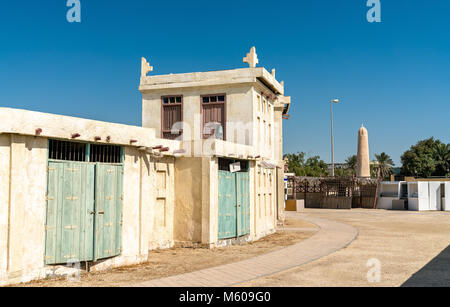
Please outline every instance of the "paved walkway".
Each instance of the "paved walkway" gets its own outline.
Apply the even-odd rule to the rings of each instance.
[[[270,275],[296,267],[310,262],[332,253],[345,247],[353,241],[358,235],[358,230],[351,226],[330,220],[322,219],[291,212],[286,213],[292,218],[299,218],[317,225],[320,229],[317,234],[308,239],[280,250],[237,262],[183,274],[160,279],[153,280],[133,285],[139,287],[223,287],[236,285],[245,282]]]

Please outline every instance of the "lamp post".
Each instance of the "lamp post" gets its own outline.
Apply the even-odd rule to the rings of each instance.
[[[336,103],[336,105],[339,101],[339,99],[335,99],[330,101],[331,109],[331,158],[332,162],[331,175],[333,178],[335,175],[334,156],[334,145],[333,126],[333,103]]]

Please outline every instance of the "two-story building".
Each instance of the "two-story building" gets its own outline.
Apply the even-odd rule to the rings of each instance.
[[[139,88],[143,96],[142,126],[155,129],[157,135],[162,138],[179,140],[185,152],[182,157],[176,159],[175,185],[176,189],[175,202],[175,240],[180,241],[197,242],[212,245],[221,245],[224,239],[243,237],[250,239],[258,238],[274,231],[278,220],[282,219],[284,201],[282,147],[282,118],[290,103],[289,97],[284,97],[284,85],[276,80],[274,69],[271,74],[264,67],[256,67],[257,57],[254,47],[243,61],[249,62],[250,68],[218,71],[148,76],[143,74]],[[231,172],[230,166],[240,162],[239,171]]]
[[[257,239],[275,231],[277,223],[283,220],[284,206],[284,178],[282,154],[282,119],[288,117],[290,97],[285,97],[283,83],[276,80],[275,73],[256,66],[258,60],[254,47],[243,60],[251,67],[223,71],[147,76],[153,69],[144,58],[141,63],[142,127],[138,127],[0,107],[0,284],[28,281],[67,271],[66,263],[80,263],[83,267],[94,270],[148,261],[148,250],[171,247],[176,244],[214,247]]]

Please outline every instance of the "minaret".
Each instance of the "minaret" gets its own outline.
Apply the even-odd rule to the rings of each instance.
[[[357,176],[360,177],[370,177],[370,167],[369,152],[368,133],[367,129],[363,126],[359,129],[358,138],[358,147],[357,160],[358,164],[357,169]]]

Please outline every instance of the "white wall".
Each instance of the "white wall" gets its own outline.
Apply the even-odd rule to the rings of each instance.
[[[446,211],[450,211],[450,182],[445,182],[445,196],[443,204],[442,210]]]
[[[429,210],[436,211],[440,211],[441,209],[441,182],[429,182]]]
[[[408,202],[409,206],[409,210],[414,211],[438,211],[442,210],[444,205],[442,202],[443,201],[441,197],[442,182],[434,181],[426,182],[428,181],[421,181],[417,182],[408,183],[408,192],[409,198]],[[412,197],[414,193],[418,193],[418,198]]]

